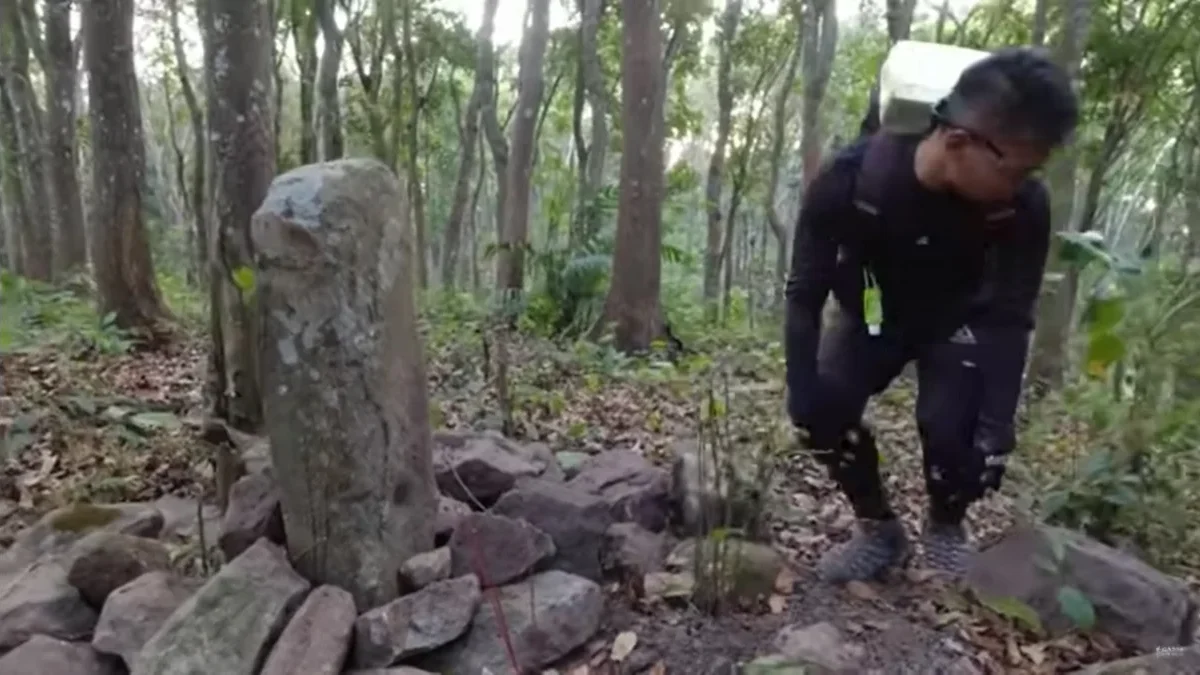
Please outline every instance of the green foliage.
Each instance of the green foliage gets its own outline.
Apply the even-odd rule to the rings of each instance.
[[[857,137],[861,121],[867,110],[870,92],[886,53],[887,45],[886,35],[879,30],[878,23],[865,18],[847,28],[839,40],[839,47],[836,53],[827,95],[831,136],[844,142]],[[803,83],[797,78],[798,87]]]
[[[252,294],[255,288],[255,278],[254,271],[250,268],[246,266],[241,266],[232,271],[231,278],[232,282],[238,290],[245,294]]]
[[[123,353],[133,346],[133,341],[130,335],[115,325],[115,315],[99,316],[89,299],[73,290],[56,288],[43,283],[16,276],[7,270],[0,268],[0,295],[3,299],[3,310],[0,314],[0,353],[45,348],[59,349],[71,354],[82,354],[93,351],[104,353]],[[82,287],[85,293],[90,290],[86,285]],[[80,281],[90,283],[85,276]]]
[[[1046,455],[1026,458],[1037,470],[1038,512],[1048,521],[1086,532],[1110,543],[1131,540],[1165,566],[1195,558],[1200,551],[1200,539],[1190,525],[1200,514],[1200,497],[1191,489],[1200,473],[1200,389],[1195,383],[1200,382],[1200,347],[1192,338],[1200,328],[1200,278],[1182,271],[1174,264],[1153,264],[1138,272],[1136,266],[1091,237],[1065,253],[1097,279],[1086,294],[1081,340],[1089,376],[1042,400],[1033,411],[1033,423],[1026,433],[1029,448],[1045,448]],[[1075,431],[1063,438],[1064,429]]]
[[[1078,628],[1089,631],[1095,624],[1096,620],[1095,609],[1093,604],[1082,591],[1072,586],[1061,586],[1056,596],[1059,606],[1064,615],[1073,621]]]
[[[1030,632],[1040,635],[1045,633],[1044,627],[1036,611],[1027,604],[1016,598],[1006,596],[1000,597],[985,597],[979,598],[981,604],[1002,617],[1011,620]]]
[[[207,327],[209,318],[208,313],[208,296],[201,288],[181,274],[167,270],[159,270],[157,277],[158,286],[164,301],[181,328],[193,334],[201,334]]]

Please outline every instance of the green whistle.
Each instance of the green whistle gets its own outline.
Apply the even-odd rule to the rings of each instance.
[[[882,294],[873,277],[869,271],[864,270],[863,311],[864,319],[870,335],[875,336],[880,335],[883,321]]]

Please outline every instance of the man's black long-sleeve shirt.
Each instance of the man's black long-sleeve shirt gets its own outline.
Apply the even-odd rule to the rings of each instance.
[[[913,162],[918,136],[895,137],[895,150],[887,154],[887,184],[878,194],[877,214],[866,213],[856,202],[861,194],[857,187],[868,145],[874,137],[861,140],[836,155],[808,185],[794,236],[791,272],[787,281],[786,358],[791,413],[795,421],[804,424],[813,411],[821,309],[830,291],[845,311],[861,317],[863,268],[870,267],[882,294],[885,332],[915,346],[948,336],[965,323],[976,329],[986,358],[979,365],[985,381],[984,408],[979,415],[983,427],[1009,427],[1014,414],[1050,238],[1049,204],[1045,188],[1036,180],[1025,181],[1012,204],[1015,214],[990,228],[980,207],[954,196],[925,189],[916,178]]]

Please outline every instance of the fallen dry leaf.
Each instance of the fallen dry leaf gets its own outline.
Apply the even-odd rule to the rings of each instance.
[[[788,601],[784,596],[777,594],[772,594],[768,600],[768,605],[772,614],[781,614],[784,610]]]
[[[1007,659],[1012,666],[1020,666],[1025,659],[1014,638],[1010,636],[1007,640],[1005,652]]]
[[[213,475],[206,448],[181,433],[159,433],[137,445],[100,416],[110,406],[173,411],[194,431],[201,425],[190,422],[203,393],[207,336],[159,353],[142,353],[71,360],[53,354],[4,355],[3,369],[8,398],[0,397],[0,428],[10,427],[32,413],[51,412],[32,430],[33,440],[12,465],[5,498],[20,501],[20,513],[0,524],[36,517],[65,500],[145,501],[167,493],[190,497],[207,491]],[[696,433],[695,404],[700,392],[689,372],[666,384],[596,375],[595,368],[544,339],[520,334],[508,346],[514,388],[563,392],[540,404],[517,406],[514,429],[517,442],[539,441],[590,455],[625,447],[659,465],[671,461],[670,443]],[[1037,643],[1028,635],[1006,633],[975,619],[971,605],[941,586],[940,578],[928,569],[905,570],[909,597],[900,610],[867,612],[844,600],[831,619],[856,635],[902,627],[907,618],[928,625],[950,619],[946,648],[989,673],[1005,672],[1012,643],[1019,652],[1021,673],[1054,673],[1121,655],[1109,641],[1094,637]],[[673,629],[667,635],[682,642],[670,645],[644,673],[666,675],[668,668],[687,674],[676,658],[713,633],[713,624],[699,621],[694,635],[690,614],[658,612],[665,605],[685,604],[696,583],[687,572],[647,578],[651,593],[643,608],[647,623],[638,625],[636,643],[617,663],[621,645],[610,636],[589,643],[582,665],[559,666],[561,675],[614,675],[628,668],[664,636],[658,630],[686,624],[689,633]],[[463,329],[443,325],[429,343],[430,396],[437,409],[437,428],[474,429],[496,406],[494,384],[479,377],[485,372],[478,344],[460,339]],[[807,565],[855,521],[823,469],[807,459],[789,460],[781,473],[780,498],[793,513],[776,540]],[[914,526],[925,506],[919,440],[912,414],[914,383],[903,380],[872,403],[868,416],[876,426],[901,517]],[[740,619],[751,635],[781,620],[801,586],[789,572],[776,577],[766,601],[771,613]],[[1009,502],[996,498],[980,504],[980,541],[1012,524]],[[847,591],[855,597],[880,604],[886,599],[879,585],[856,584]],[[742,372],[750,379],[776,381],[778,358]],[[730,403],[731,418],[759,415],[736,401]],[[1088,436],[1082,432],[1059,456],[1070,456]],[[779,417],[772,405],[764,407],[768,420]],[[755,400],[775,400],[753,388]],[[1200,591],[1200,578],[1193,574],[1187,580]],[[13,534],[0,530],[2,547]]]
[[[793,572],[785,566],[776,577],[774,584],[775,591],[780,594],[789,595],[793,592],[796,582],[796,578]]]
[[[617,635],[613,643],[610,655],[611,660],[619,663],[625,660],[632,652],[635,648],[638,640],[637,634],[631,631],[626,631]]]
[[[876,590],[866,583],[858,580],[854,580],[847,583],[845,587],[850,594],[862,600],[877,600],[879,596]]]
[[[917,584],[921,584],[933,578],[936,574],[936,572],[930,569],[924,568],[911,568],[906,571],[906,578],[912,583]]]
[[[1044,663],[1046,656],[1045,650],[1046,646],[1043,644],[1033,644],[1020,647],[1020,651],[1031,661],[1036,665],[1040,666]]]
[[[941,628],[956,622],[963,618],[963,613],[956,611],[949,611],[938,614],[934,623],[935,627]]]

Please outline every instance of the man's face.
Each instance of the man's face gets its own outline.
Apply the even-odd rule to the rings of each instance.
[[[942,129],[948,176],[955,190],[964,198],[983,203],[998,203],[1011,200],[1023,182],[1042,168],[1050,153],[1049,149],[1024,139],[985,135],[981,132],[961,127],[949,127]]]

